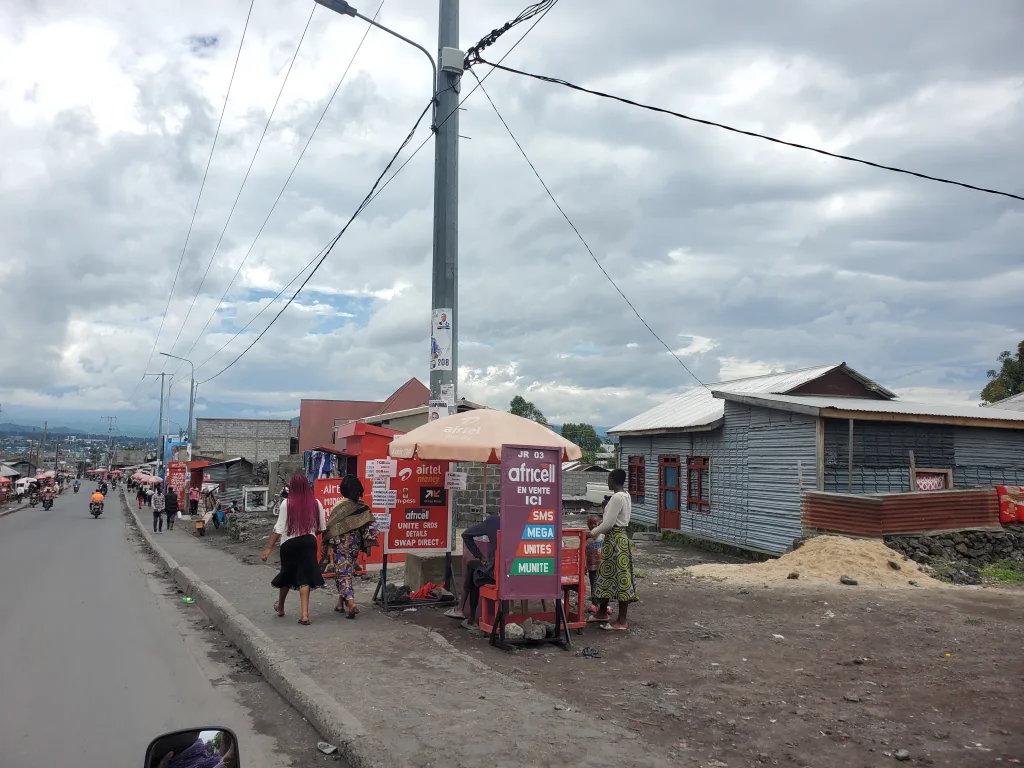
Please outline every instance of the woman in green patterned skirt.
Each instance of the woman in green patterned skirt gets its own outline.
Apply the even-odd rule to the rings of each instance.
[[[622,469],[616,469],[609,472],[608,487],[613,493],[605,506],[602,523],[588,532],[588,537],[593,538],[605,533],[595,592],[595,596],[599,602],[598,612],[587,620],[601,623],[602,630],[624,631],[628,629],[627,616],[628,605],[638,599],[634,574],[631,545],[626,532],[631,516],[631,498],[624,488],[627,473]],[[612,599],[618,602],[618,616],[611,622],[607,606]]]

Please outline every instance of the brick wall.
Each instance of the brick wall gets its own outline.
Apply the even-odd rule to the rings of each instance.
[[[277,459],[290,453],[291,422],[287,420],[225,419],[209,419],[199,418],[196,423],[195,453],[225,459],[242,457],[252,462]]]
[[[562,490],[563,496],[582,496],[586,494],[587,486],[587,482],[601,482],[606,479],[606,475],[597,473],[587,472],[562,472]]]
[[[484,517],[482,508],[484,496],[483,465],[476,463],[452,464],[452,471],[467,472],[467,490],[456,493],[455,528],[464,528],[481,521]],[[500,465],[490,465],[487,469],[487,513],[497,513],[500,508]]]

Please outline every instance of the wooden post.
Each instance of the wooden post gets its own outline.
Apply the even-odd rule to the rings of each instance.
[[[910,449],[909,454],[909,489],[912,493],[916,491],[916,465],[914,451]]]
[[[824,491],[824,464],[825,436],[824,419],[818,416],[816,423],[816,487],[818,491]]]
[[[847,492],[852,494],[852,481],[853,459],[854,422],[852,418],[849,421],[848,448],[848,473]]]

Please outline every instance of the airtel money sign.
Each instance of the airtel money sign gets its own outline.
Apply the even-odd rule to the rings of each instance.
[[[396,492],[396,505],[391,511],[391,525],[387,533],[387,554],[410,553],[424,554],[450,551],[451,526],[447,491],[444,487],[445,474],[450,470],[450,461],[398,460],[396,476],[391,479],[391,486]]]

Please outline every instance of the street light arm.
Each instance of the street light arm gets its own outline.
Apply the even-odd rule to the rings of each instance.
[[[436,118],[436,98],[438,79],[436,63],[428,50],[416,42],[381,24],[375,20],[360,13],[345,0],[314,0],[319,4],[342,15],[356,17],[381,30],[411,45],[419,50],[427,57],[432,69],[431,91],[434,99],[434,113]]]

